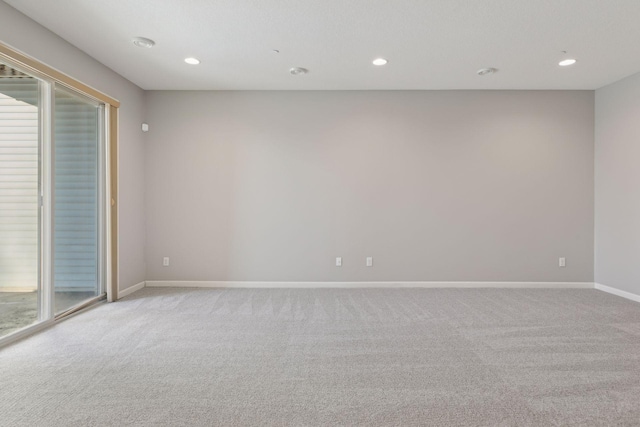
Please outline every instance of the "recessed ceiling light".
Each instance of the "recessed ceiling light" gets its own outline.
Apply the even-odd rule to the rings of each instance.
[[[277,54],[280,53],[280,50],[276,49],[272,49],[272,52]]]
[[[383,58],[377,58],[372,61],[373,65],[380,66],[386,65],[388,62],[389,61]]]
[[[496,73],[498,70],[495,68],[484,68],[478,70],[477,73],[479,76],[483,76]]]
[[[188,64],[192,65],[196,65],[200,64],[200,61],[197,59],[192,57],[188,57],[187,59],[186,57],[184,61]]]
[[[568,58],[570,59],[565,59],[559,62],[559,66],[565,67],[568,66],[575,64],[577,61],[576,59]]]
[[[303,75],[308,73],[309,71],[308,69],[300,67],[294,67],[296,68],[292,68],[289,70],[290,74],[295,75]]]
[[[136,37],[132,39],[133,44],[137,46],[137,47],[146,48],[150,48],[154,46],[155,42],[152,40],[147,38],[141,37]]]

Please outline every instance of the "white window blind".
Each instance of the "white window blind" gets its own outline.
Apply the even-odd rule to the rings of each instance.
[[[1,73],[0,78],[0,290],[9,291],[32,291],[38,288],[39,238],[39,149],[38,112],[39,84],[36,79],[22,76],[7,76]]]
[[[54,284],[56,291],[77,291],[98,292],[98,245],[99,241],[98,206],[99,189],[98,184],[99,113],[98,106],[90,103],[57,87],[55,94],[54,154],[55,158],[54,181],[55,192],[54,221]]]

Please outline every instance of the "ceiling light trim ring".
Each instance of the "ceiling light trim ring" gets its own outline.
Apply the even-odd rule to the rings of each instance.
[[[148,38],[142,37],[135,37],[132,39],[132,43],[136,46],[142,48],[152,48],[156,43],[152,40]]]
[[[495,74],[498,70],[498,69],[491,67],[487,67],[489,68],[483,68],[478,70],[477,73],[480,76],[484,76],[492,74]]]
[[[573,58],[567,58],[563,60],[561,60],[558,64],[559,66],[564,67],[570,66],[576,64],[577,62],[577,60]]]

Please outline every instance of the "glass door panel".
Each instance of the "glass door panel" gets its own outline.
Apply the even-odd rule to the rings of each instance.
[[[0,337],[19,330],[40,320],[40,210],[40,137],[41,133],[40,116],[40,99],[41,81],[21,72],[6,64],[0,63]]]
[[[58,314],[103,293],[101,275],[101,229],[100,200],[101,190],[100,167],[102,140],[102,108],[99,104],[56,85],[54,100],[54,234],[53,260],[54,282],[54,312]]]

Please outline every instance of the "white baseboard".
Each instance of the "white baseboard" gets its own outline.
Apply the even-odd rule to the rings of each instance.
[[[640,302],[640,295],[635,294],[615,288],[597,283],[595,283],[595,289],[628,299],[636,302]]]
[[[146,281],[146,287],[169,287],[216,288],[517,288],[521,289],[530,288],[584,289],[593,289],[593,282],[463,282],[429,281],[387,282],[305,282],[249,281]]]
[[[127,288],[123,290],[119,290],[118,293],[118,299],[125,297],[133,293],[142,289],[146,286],[146,281],[145,283],[144,281],[137,284]]]

